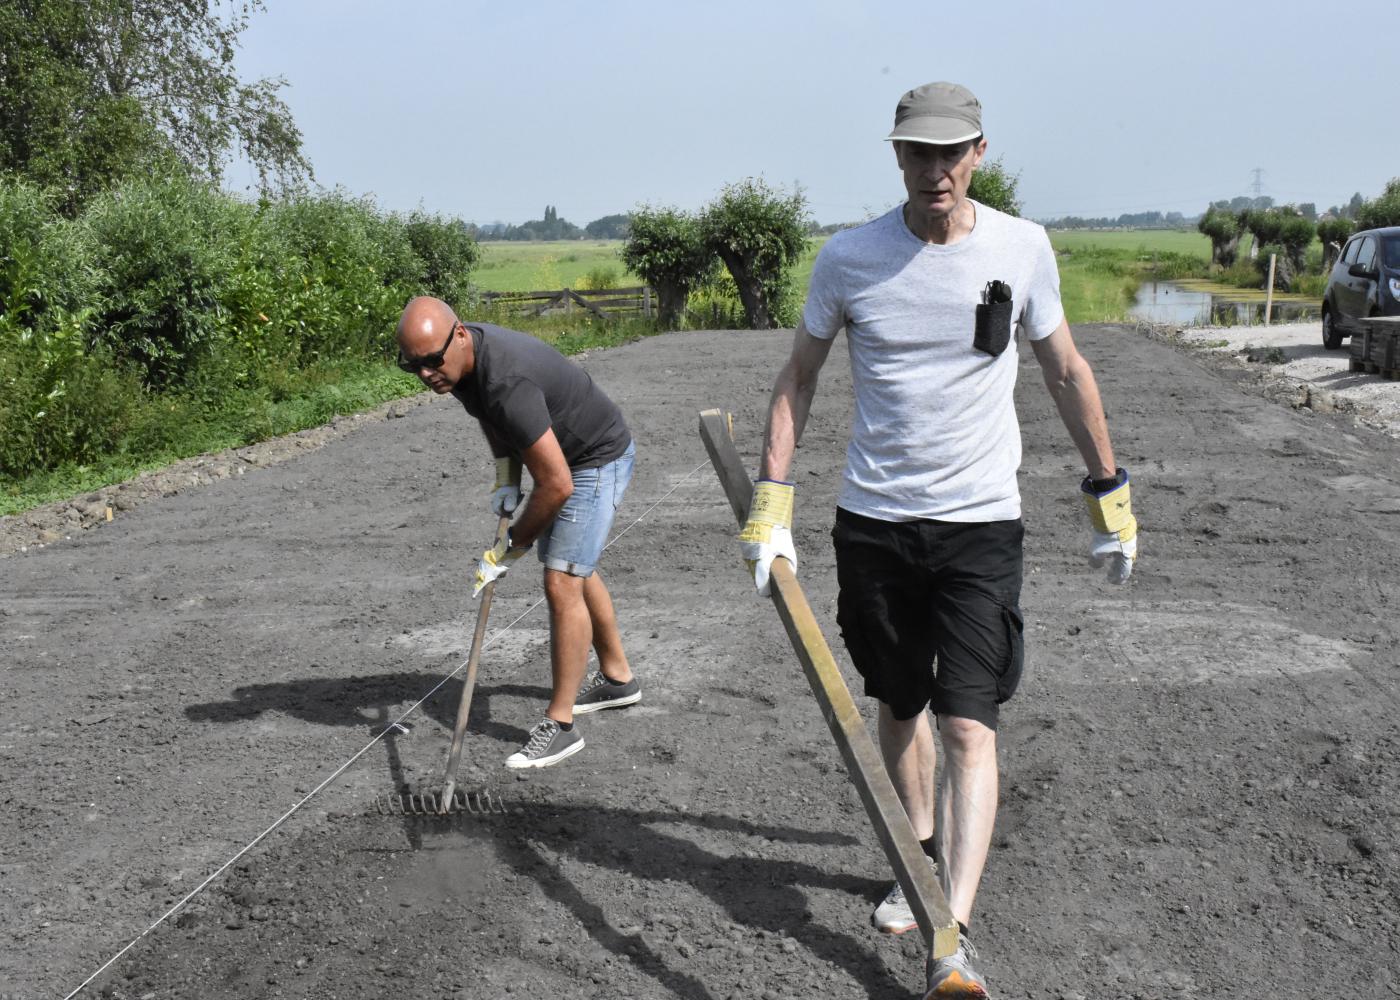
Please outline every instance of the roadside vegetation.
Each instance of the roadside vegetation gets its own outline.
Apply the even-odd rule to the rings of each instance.
[[[466,316],[524,329],[570,353],[616,345],[663,330],[795,325],[818,248],[803,196],[751,178],[727,185],[697,214],[648,206],[573,228],[549,205],[539,223],[480,234],[461,220],[425,212],[398,215],[347,192],[318,189],[277,80],[243,81],[229,59],[258,1],[228,7],[198,0],[18,0],[0,7],[0,103],[0,515],[96,488],[181,458],[288,433],[422,389],[394,365],[393,328],[404,301],[416,294],[437,294]],[[1070,321],[1122,319],[1145,275],[1259,282],[1256,263],[1212,261],[1214,236],[1165,230],[1149,233],[1056,233]],[[538,316],[484,306],[481,291],[623,288],[646,282],[660,292],[660,316],[602,320],[579,312]],[[1230,218],[1291,257],[1290,281],[1303,288],[1322,264],[1324,243],[1300,243],[1301,227],[1275,210]],[[974,174],[973,197],[1017,214],[1017,177],[995,160]],[[222,170],[235,149],[258,166],[262,188],[254,201],[221,190]],[[1349,206],[1379,219],[1400,200],[1394,183],[1378,201]],[[553,233],[583,238],[531,244],[523,238]]]

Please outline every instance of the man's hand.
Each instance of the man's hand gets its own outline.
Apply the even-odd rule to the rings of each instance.
[[[527,552],[531,546],[511,546],[509,531],[508,531],[494,547],[485,551],[476,569],[472,597],[476,598],[487,585],[504,576],[512,564]]]
[[[776,556],[788,558],[795,572],[797,566],[797,558],[791,532],[793,514],[794,488],[792,484],[767,480],[760,480],[755,484],[749,517],[739,536],[742,557],[753,574],[759,596],[769,596],[771,565]]]
[[[496,477],[494,489],[491,499],[491,510],[498,517],[510,517],[521,503],[521,463],[519,459],[508,457],[496,458]]]
[[[1093,537],[1089,557],[1090,565],[1097,569],[1107,566],[1107,579],[1116,584],[1125,583],[1130,576],[1137,553],[1137,523],[1131,508],[1129,477],[1126,471],[1120,468],[1113,483],[1097,482],[1086,477],[1081,485],[1081,491],[1089,511]]]

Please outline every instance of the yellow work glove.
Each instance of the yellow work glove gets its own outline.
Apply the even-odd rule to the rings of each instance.
[[[491,499],[491,510],[498,517],[510,517],[521,503],[521,480],[522,472],[520,459],[508,457],[496,458],[496,477],[494,489]]]
[[[485,551],[475,571],[474,589],[472,593],[473,599],[489,584],[504,576],[512,564],[527,552],[531,546],[511,546],[509,531],[493,548]]]
[[[1117,472],[1115,485],[1096,491],[1094,481],[1086,476],[1081,485],[1081,492],[1087,505],[1092,527],[1092,541],[1089,557],[1090,565],[1097,569],[1107,566],[1107,580],[1117,584],[1125,583],[1130,576],[1137,553],[1137,523],[1132,511],[1128,472],[1120,468]],[[1108,485],[1100,481],[1099,487]]]
[[[797,566],[797,558],[791,532],[794,501],[794,489],[793,484],[768,480],[759,480],[754,487],[749,517],[739,536],[741,554],[753,576],[758,593],[762,596],[769,596],[771,567],[774,557],[781,556],[789,559],[795,573]]]

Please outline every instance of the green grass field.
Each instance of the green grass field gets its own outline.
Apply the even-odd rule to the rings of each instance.
[[[1139,251],[1150,255],[1153,251],[1193,255],[1210,261],[1211,245],[1206,235],[1193,231],[1173,230],[1054,230],[1049,232],[1052,246],[1060,252],[1097,248],[1108,250]]]
[[[644,284],[640,278],[626,269],[619,256],[621,241],[579,240],[538,242],[516,241],[484,241],[480,243],[482,256],[472,275],[476,284],[485,291],[513,292],[581,287],[580,283],[592,273],[609,271],[613,274],[616,288]]]
[[[619,256],[622,241],[583,240],[534,242],[520,241],[483,241],[480,245],[483,256],[473,272],[474,282],[484,291],[520,291],[580,288],[592,272],[612,270],[618,287],[644,284],[641,278],[626,269]],[[810,239],[808,248],[794,273],[800,288],[805,292],[817,252],[828,238],[823,236]]]

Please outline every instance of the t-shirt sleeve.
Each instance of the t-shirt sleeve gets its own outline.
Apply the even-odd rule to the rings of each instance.
[[[1031,262],[1024,308],[1020,320],[1021,325],[1031,340],[1039,340],[1049,336],[1059,327],[1064,317],[1063,305],[1061,301],[1058,269],[1053,248],[1044,229],[1037,226],[1035,243],[1031,253]]]
[[[518,455],[540,438],[552,425],[545,395],[538,386],[526,379],[513,379],[501,387],[493,399],[491,424],[514,454]]]
[[[844,289],[831,241],[819,251],[815,262],[803,314],[803,321],[808,333],[820,339],[832,339],[845,326],[846,316]]]

